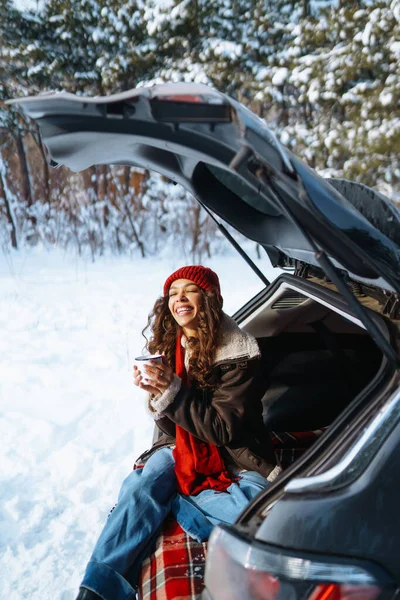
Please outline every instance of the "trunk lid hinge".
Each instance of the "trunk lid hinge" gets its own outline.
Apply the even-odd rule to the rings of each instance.
[[[382,310],[383,314],[388,316],[393,319],[398,319],[400,315],[400,298],[398,294],[389,292],[388,294],[385,294],[386,300]]]
[[[295,276],[306,279],[308,277],[309,273],[309,265],[305,263],[296,261],[296,265],[294,273]]]

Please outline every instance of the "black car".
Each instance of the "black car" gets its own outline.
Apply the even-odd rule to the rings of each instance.
[[[15,100],[37,122],[52,161],[78,171],[97,163],[134,165],[158,171],[188,189],[214,218],[220,217],[245,236],[263,246],[274,266],[287,270],[272,282],[245,256],[264,282],[266,287],[234,316],[239,324],[257,337],[262,351],[264,370],[268,382],[264,398],[265,418],[285,469],[272,485],[255,499],[233,526],[216,526],[208,545],[204,600],[379,600],[400,598],[400,520],[399,516],[400,438],[399,336],[400,314],[400,215],[385,197],[362,185],[342,180],[324,180],[281,144],[266,124],[236,101],[206,86],[194,84],[172,84],[139,89],[108,97],[84,98],[62,93]]]

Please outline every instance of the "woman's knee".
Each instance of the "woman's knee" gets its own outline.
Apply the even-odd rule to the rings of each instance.
[[[169,474],[175,478],[174,468],[175,464],[171,448],[162,448],[153,453],[145,464],[142,471],[142,477],[151,478],[156,478]]]
[[[176,478],[174,470],[174,461],[171,448],[162,448],[154,453],[145,464],[143,468],[132,471],[123,481],[119,496],[119,502],[125,494],[132,496],[136,490],[141,490],[145,487],[151,494],[151,490],[159,488],[161,490],[172,493],[176,488]]]
[[[140,486],[141,474],[139,470],[134,470],[123,480],[118,497],[118,502],[120,502],[124,495],[127,494],[131,495],[134,489],[138,486]]]

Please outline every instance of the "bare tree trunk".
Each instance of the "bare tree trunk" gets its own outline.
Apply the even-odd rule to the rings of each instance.
[[[114,175],[113,178],[117,195],[124,209],[126,217],[130,224],[133,236],[140,250],[142,258],[146,257],[145,256],[145,249],[143,241],[141,239],[134,222],[132,215],[131,208],[128,203],[126,196],[120,188],[119,182]]]
[[[44,194],[45,194],[44,201],[46,204],[50,204],[50,173],[48,161],[44,147],[42,141],[42,139],[38,132],[36,134],[32,133],[33,138],[38,148],[42,158],[43,164],[43,172]]]
[[[108,202],[109,184],[108,176],[109,170],[109,166],[105,164],[98,166],[99,176],[98,174],[99,182],[99,200],[105,202],[102,211],[102,219],[104,227],[107,227],[109,223],[109,211]]]
[[[11,244],[13,248],[17,249],[18,247],[17,241],[16,228],[13,217],[10,204],[7,196],[2,175],[0,171],[0,198],[4,198],[5,214],[6,212],[7,221],[10,227],[10,232]]]
[[[108,165],[102,164],[96,168],[97,173],[98,185],[98,200],[103,201],[106,199],[108,191]]]
[[[27,206],[31,207],[33,203],[33,199],[32,190],[27,159],[24,144],[22,137],[19,132],[15,138],[16,147],[16,151],[19,161],[21,177],[22,197]],[[36,219],[32,218],[32,222],[36,222]]]
[[[123,193],[127,196],[129,195],[130,189],[130,167],[128,166],[124,166],[123,169]]]
[[[90,204],[95,204],[97,201],[99,193],[98,179],[98,175],[95,166],[91,166],[82,172],[82,177],[84,184],[84,189],[88,197]]]

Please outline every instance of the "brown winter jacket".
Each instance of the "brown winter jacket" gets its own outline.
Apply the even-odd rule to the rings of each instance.
[[[170,387],[160,398],[149,400],[149,409],[162,433],[160,438],[149,452],[142,455],[141,460],[158,448],[167,445],[173,445],[175,440],[175,423],[202,440],[218,446],[227,466],[236,469],[255,470],[267,478],[277,465],[271,441],[263,422],[261,398],[265,392],[266,384],[261,371],[260,352],[255,338],[239,328],[233,319],[224,314],[221,324],[222,332],[222,341],[217,349],[213,369],[213,381],[217,382],[216,388],[212,391],[200,389],[193,383],[188,388],[181,386],[181,381],[176,375]]]

